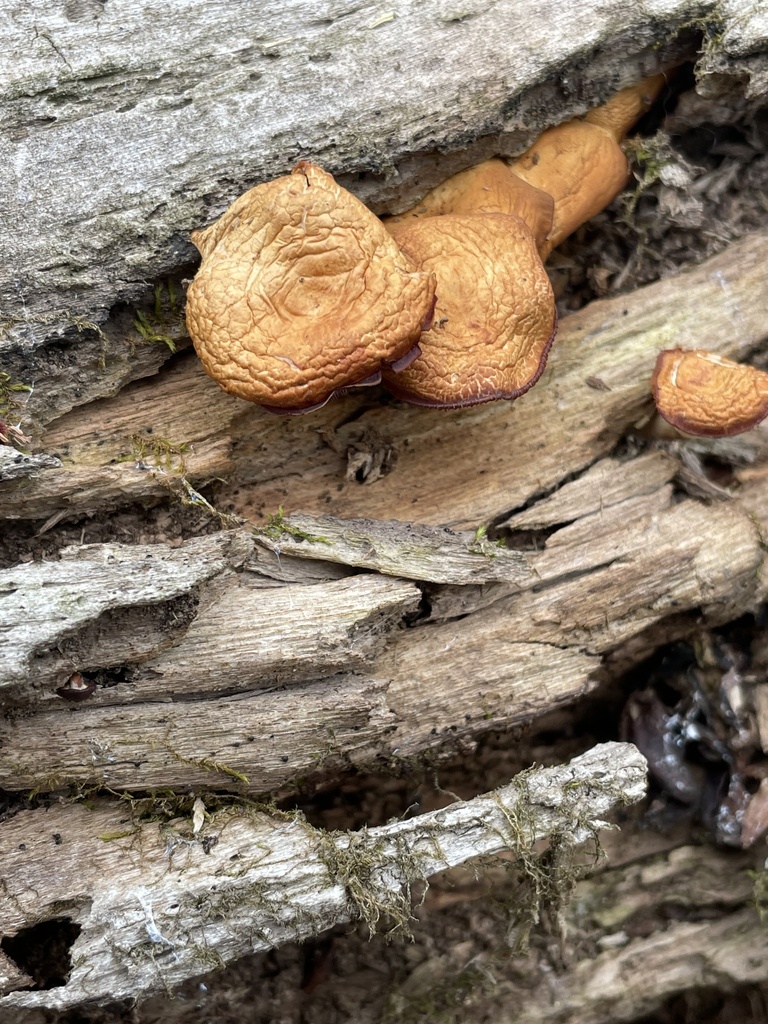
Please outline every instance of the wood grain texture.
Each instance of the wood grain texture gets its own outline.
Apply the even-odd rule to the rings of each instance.
[[[529,856],[538,841],[549,838],[572,847],[591,838],[617,803],[635,803],[645,791],[645,761],[630,744],[610,743],[598,746],[566,765],[532,770],[501,789],[421,816],[354,833],[324,833],[310,827],[300,816],[275,817],[247,808],[224,810],[198,823],[180,818],[163,824],[134,822],[124,808],[71,806],[22,812],[6,825],[0,838],[0,860],[5,868],[0,917],[9,932],[64,914],[82,929],[71,950],[73,968],[66,985],[41,992],[12,991],[21,979],[10,977],[0,1002],[0,1011],[26,1007],[64,1008],[88,1000],[115,1000],[154,992],[248,953],[314,935],[341,921],[363,918],[374,928],[391,914],[411,916],[406,886],[472,858],[505,852]]]
[[[663,280],[627,296],[596,302],[563,320],[544,377],[532,391],[513,403],[495,403],[466,410],[438,411],[381,403],[360,395],[343,399],[310,416],[278,417],[221,393],[192,356],[182,355],[162,378],[134,383],[116,396],[79,409],[53,423],[41,440],[46,450],[61,458],[62,468],[42,471],[36,478],[0,483],[0,512],[9,518],[80,517],[85,510],[110,509],[135,501],[157,501],[175,492],[185,498],[183,479],[198,487],[218,476],[226,479],[215,491],[218,507],[258,524],[282,506],[286,513],[332,511],[346,518],[390,519],[465,529],[508,517],[515,509],[557,487],[563,475],[579,473],[611,452],[618,442],[651,414],[650,378],[658,349],[691,343],[735,359],[746,359],[768,338],[768,283],[763,268],[768,255],[768,234],[756,233],[730,245],[725,252],[676,278]],[[397,456],[390,471],[360,482],[347,466],[366,446],[373,457]],[[597,392],[585,382],[595,376],[611,388]],[[161,444],[170,442],[181,455],[167,454]],[[161,438],[158,455],[144,451]]]
[[[718,43],[711,45],[721,83],[730,65],[758,90],[761,80],[749,43],[761,30],[760,18],[745,27],[742,6],[724,7],[713,0],[604,0],[585,9],[566,9],[555,0],[527,0],[512,7],[483,0],[355,4],[346,0],[262,4],[186,2],[182,18],[146,0],[59,0],[55,4],[3,0],[0,9],[6,51],[18,55],[0,70],[0,196],[0,250],[7,254],[0,276],[2,370],[34,386],[23,417],[34,434],[50,417],[155,371],[166,354],[162,345],[138,346],[129,304],[149,298],[146,281],[177,273],[196,259],[188,233],[212,220],[245,188],[285,173],[299,158],[311,158],[343,178],[376,211],[406,208],[432,185],[486,155],[519,153],[544,126],[584,111],[622,86],[696,53],[695,23],[718,11]]]
[[[183,9],[126,0],[0,1],[5,60],[0,71],[0,372],[29,387],[17,412],[32,454],[1,454],[0,517],[49,528],[76,521],[87,542],[90,518],[158,503],[214,501],[221,532],[181,543],[78,545],[50,561],[20,564],[0,574],[0,786],[22,800],[35,787],[50,803],[2,822],[0,920],[8,932],[63,916],[82,926],[65,986],[30,992],[16,964],[0,957],[1,1012],[134,997],[360,914],[353,890],[386,911],[406,881],[486,851],[511,848],[510,816],[538,823],[532,836],[582,839],[617,800],[641,796],[644,765],[626,744],[599,748],[578,762],[529,776],[486,799],[359,834],[319,836],[302,823],[244,810],[163,823],[132,820],[129,793],[159,789],[247,805],[244,796],[285,794],[369,768],[397,772],[569,704],[668,641],[756,610],[768,595],[768,443],[760,431],[743,441],[729,490],[713,488],[699,462],[722,448],[652,442],[640,434],[652,410],[647,383],[658,348],[693,345],[748,360],[768,341],[768,234],[756,232],[700,267],[565,318],[547,373],[535,390],[518,402],[442,414],[401,407],[378,394],[345,397],[312,417],[281,419],[221,394],[194,361],[181,325],[182,280],[194,269],[189,232],[210,222],[243,189],[284,172],[301,156],[318,160],[378,212],[402,210],[448,174],[491,154],[518,154],[543,127],[580,113],[622,86],[694,52],[706,26],[698,89],[711,95],[768,94],[766,12],[740,0],[606,0],[574,8],[556,0],[360,3],[338,0],[222,4],[190,0]],[[525,1018],[636,1019],[708,971],[732,986],[767,979],[765,939],[741,883],[708,903],[704,857],[667,852],[640,880],[631,870],[639,847],[630,835],[623,878],[596,879],[575,904],[595,915],[595,937],[617,942],[544,986],[540,975],[526,983]],[[622,941],[620,930],[654,902],[661,883],[681,900],[693,896],[717,921],[665,921],[665,931]],[[181,350],[139,336],[136,306],[151,316],[157,284],[162,334]],[[77,670],[97,684],[89,700],[69,704],[55,692]],[[373,870],[340,871],[350,849]],[[65,799],[106,786],[91,808]],[[514,550],[496,548],[483,529],[498,530]]]
[[[668,486],[646,495],[657,471],[656,459],[640,460],[633,496],[556,529],[542,551],[516,554],[528,572],[528,581],[439,587],[430,594],[429,613],[412,620],[422,592],[411,583],[377,575],[352,577],[320,584],[253,589],[227,566],[209,584],[197,585],[216,561],[202,556],[207,544],[219,553],[227,542],[239,561],[252,539],[238,532],[192,542],[193,561],[183,546],[157,566],[195,563],[195,605],[174,635],[124,620],[132,598],[129,590],[121,615],[118,595],[112,599],[112,619],[103,619],[100,605],[84,608],[79,637],[69,619],[36,624],[27,615],[17,627],[31,652],[38,632],[51,654],[27,666],[28,675],[10,691],[25,714],[1,724],[0,785],[10,789],[55,789],[69,782],[133,789],[165,785],[273,791],[355,767],[398,764],[448,740],[470,739],[487,730],[522,723],[584,694],[594,685],[604,658],[632,644],[634,661],[650,653],[654,642],[650,627],[690,611],[715,625],[754,609],[767,593],[762,540],[768,524],[768,478],[758,477],[743,485],[740,499],[708,506],[690,498],[674,502]],[[94,696],[72,706],[52,692],[75,667],[100,681]],[[39,566],[11,569],[19,608],[26,608],[39,590]],[[312,565],[332,544],[304,542]],[[56,571],[81,574],[86,562],[56,563]],[[403,550],[411,538],[409,524],[401,525]],[[169,578],[178,591],[185,577]],[[623,468],[631,481],[633,462]]]

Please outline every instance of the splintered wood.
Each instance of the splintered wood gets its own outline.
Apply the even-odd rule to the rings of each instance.
[[[170,986],[206,969],[206,956],[214,951],[219,967],[241,955],[309,937],[339,922],[363,919],[370,928],[406,928],[411,915],[410,885],[473,858],[503,853],[531,857],[537,842],[548,839],[570,849],[594,837],[615,805],[640,800],[645,790],[645,761],[632,745],[607,742],[564,765],[527,772],[500,789],[414,818],[356,832],[328,833],[312,828],[300,814],[274,816],[252,808],[234,807],[196,821],[180,819],[166,823],[132,821],[124,805],[53,807],[37,829],[41,811],[20,812],[0,835],[0,856],[6,876],[0,898],[0,920],[12,932],[70,907],[81,929],[72,949],[73,969],[66,985],[39,992],[22,991],[0,998],[0,1008],[45,1006],[60,1009],[88,1000],[119,1000]],[[14,987],[24,982],[9,964],[8,974]],[[105,934],[120,934],[120,943],[104,941]],[[363,888],[354,884],[358,873],[366,879]]]
[[[756,106],[768,83],[768,25],[758,3],[663,0],[568,6],[557,0],[460,4],[396,2],[383,13],[363,4],[226,5],[187,0],[183,12],[145,0],[27,5],[11,0],[3,68],[0,249],[10,254],[0,269],[0,432],[26,450],[0,445],[0,509],[9,568],[0,572],[0,787],[7,797],[0,836],[0,1016],[14,1022],[122,998],[127,1006],[248,954],[313,937],[338,922],[364,921],[371,933],[410,923],[412,886],[434,885],[414,932],[451,902],[512,896],[530,920],[556,920],[560,935],[515,958],[508,918],[465,959],[494,975],[493,1012],[456,1008],[463,1020],[515,1018],[524,1024],[567,1018],[577,1024],[648,1018],[670,997],[716,984],[724,991],[768,981],[768,934],[753,907],[765,852],[692,847],[688,823],[662,835],[629,807],[644,796],[646,761],[629,742],[576,748],[580,699],[615,681],[666,642],[695,637],[760,608],[768,593],[768,424],[728,440],[659,440],[649,380],[660,349],[698,348],[720,358],[759,363],[768,335],[768,234],[764,225],[700,266],[564,317],[543,378],[522,399],[444,413],[405,406],[375,390],[341,397],[312,415],[282,418],[220,392],[185,346],[183,284],[193,271],[190,231],[213,221],[236,195],[311,154],[377,213],[402,212],[451,174],[489,156],[517,157],[545,127],[580,115],[623,85],[696,57],[697,98],[728,119],[740,108],[751,173],[765,157]],[[430,809],[371,828],[314,829],[299,812],[276,812],[273,801],[373,772],[412,779],[458,751],[468,755],[491,730],[505,731],[501,779],[468,785],[465,801],[441,791]],[[13,943],[39,948],[37,926],[59,939],[62,977],[46,988]],[[768,750],[768,684],[742,676],[740,693],[753,693],[758,741]],[[559,738],[520,757],[517,733],[542,718]],[[744,816],[742,836],[759,836],[768,815],[765,779]],[[392,993],[394,1008],[419,969],[411,957]],[[718,245],[760,219],[713,227]],[[439,926],[428,934],[432,958],[448,963]],[[594,873],[594,839],[600,831],[609,857]],[[512,773],[541,754],[551,766]],[[185,1013],[181,999],[156,1019]],[[170,528],[149,528],[155,508]]]
[[[699,341],[741,358],[766,338],[768,236],[753,235],[699,268],[617,300],[595,304],[565,321],[552,365],[540,385],[520,402],[447,413],[389,407],[352,397],[309,418],[279,419],[218,393],[192,362],[182,358],[170,373],[78,410],[52,426],[47,442],[64,464],[5,487],[5,514],[75,515],[170,491],[195,477],[198,443],[206,466],[226,475],[215,500],[242,524],[179,545],[86,545],[68,549],[56,563],[20,565],[1,573],[0,687],[6,704],[21,713],[1,724],[0,784],[7,789],[54,789],[73,782],[122,789],[186,785],[273,793],[347,768],[397,764],[441,744],[524,722],[588,693],[607,666],[628,666],[698,623],[723,623],[756,607],[767,591],[761,531],[766,527],[768,479],[758,457],[765,446],[761,427],[739,488],[713,504],[674,491],[681,464],[675,444],[618,444],[651,409],[648,381],[657,348],[697,328]],[[345,476],[344,444],[368,429],[400,450],[387,476],[362,484]],[[156,434],[185,440],[164,456],[112,462],[150,422]],[[98,684],[93,695],[75,705],[56,694],[73,672],[84,672]],[[485,524],[495,526],[527,550],[511,550],[488,539]],[[595,391],[584,382],[591,375],[610,382],[610,391]],[[737,311],[740,331],[727,326]]]

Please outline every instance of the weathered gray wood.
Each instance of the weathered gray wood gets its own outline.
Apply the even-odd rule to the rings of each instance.
[[[721,80],[733,53],[738,74],[748,69],[763,22],[745,23],[742,5],[723,6],[712,0],[606,0],[597,6],[565,8],[558,0],[526,0],[515,5],[443,0],[362,4],[340,1],[210,5],[203,0],[185,3],[183,15],[145,0],[60,0],[55,5],[4,0],[0,6],[4,51],[15,55],[0,70],[0,194],[3,205],[0,220],[0,299],[4,328],[0,343],[2,369],[33,387],[24,416],[30,429],[81,402],[112,393],[126,380],[152,372],[164,355],[162,344],[131,350],[132,314],[114,307],[146,295],[146,281],[177,272],[196,257],[187,235],[215,215],[244,188],[284,172],[300,157],[311,157],[335,172],[353,172],[346,181],[378,209],[407,204],[417,192],[486,154],[519,152],[544,125],[580,112],[618,87],[693,53],[696,21],[718,13],[718,42],[712,46]]]
[[[381,573],[432,583],[463,585],[503,582],[522,588],[530,587],[536,580],[525,556],[487,540],[483,532],[460,535],[449,530],[397,522],[340,519],[334,516],[309,516],[295,515],[268,529],[254,532],[255,541],[272,551],[299,557],[324,559],[344,565],[370,569]]]
[[[32,652],[38,633],[50,650],[10,692],[28,713],[0,725],[0,785],[8,789],[55,789],[69,782],[133,789],[160,786],[237,787],[263,793],[342,771],[351,763],[360,767],[401,762],[447,740],[472,739],[488,729],[521,723],[582,695],[594,684],[603,659],[625,648],[636,662],[670,636],[649,634],[650,627],[695,610],[701,622],[722,623],[755,608],[768,592],[763,538],[768,528],[768,473],[745,481],[738,499],[707,506],[693,499],[672,502],[668,486],[648,494],[649,481],[658,481],[656,459],[639,460],[633,489],[631,461],[624,466],[626,499],[594,512],[589,493],[586,514],[551,534],[543,551],[516,555],[529,576],[525,582],[440,587],[430,595],[430,616],[404,631],[402,621],[415,610],[421,593],[413,584],[379,576],[354,577],[321,584],[250,590],[226,563],[208,585],[198,583],[218,564],[204,553],[208,544],[219,554],[229,534],[197,541],[154,559],[159,568],[194,563],[198,569],[186,586],[197,591],[197,613],[181,620],[178,632],[159,632],[119,615],[119,592],[111,597],[111,618],[102,618],[102,605],[85,605],[80,635],[69,618],[52,623],[22,616],[14,632]],[[72,706],[52,692],[74,670],[108,673],[91,699]],[[67,596],[66,567],[77,580],[98,552],[115,560],[121,548],[83,549],[84,560],[57,563],[51,577]],[[20,608],[31,608],[39,593],[39,566],[11,569]],[[339,557],[333,542],[301,541],[287,532],[295,557],[304,547],[312,565],[322,556]],[[251,539],[236,532],[229,543],[241,562]],[[409,564],[410,527],[404,523],[399,544]],[[162,585],[181,587],[182,575]],[[397,537],[395,524],[387,524],[388,537]],[[32,687],[50,679],[42,694]],[[128,548],[125,566],[136,566]],[[123,672],[113,673],[121,656]]]
[[[131,998],[167,987],[248,953],[313,935],[341,921],[364,918],[375,931],[377,924],[408,922],[411,884],[472,858],[506,852],[530,857],[537,842],[547,838],[570,848],[591,838],[605,823],[605,816],[618,804],[636,803],[645,791],[645,761],[632,745],[608,742],[562,766],[532,770],[497,791],[423,815],[357,833],[324,833],[312,828],[299,816],[274,817],[259,811],[235,808],[190,820],[177,819],[166,824],[141,824],[120,808],[71,806],[19,813],[0,835],[4,882],[0,896],[0,918],[6,933],[64,914],[82,927],[71,951],[73,970],[65,986],[39,992],[13,992],[20,980],[12,978],[0,1003],[0,1012],[15,1007],[65,1008],[86,1001]]]
[[[517,1020],[522,1024],[541,1024],[552,1020],[553,1008],[565,1019],[578,1020],[580,1024],[607,1024],[636,1020],[660,1007],[672,996],[697,988],[715,984],[726,991],[751,984],[765,983],[768,978],[768,941],[765,928],[752,907],[711,920],[677,923],[665,932],[654,933],[650,938],[628,943],[624,948],[604,950],[591,961],[582,961],[576,969],[565,974],[537,998],[523,1001]]]
[[[537,1024],[565,1021],[581,1024],[606,1024],[650,1018],[669,1011],[669,1002],[675,995],[695,1006],[698,995],[706,1006],[706,991],[716,988],[722,996],[749,985],[764,985],[768,979],[768,931],[753,904],[753,869],[762,869],[762,859],[756,851],[747,855],[690,845],[677,836],[642,831],[632,836],[610,832],[601,840],[606,856],[603,869],[576,885],[572,900],[562,913],[562,930],[557,947],[559,969],[553,969],[539,948],[529,956],[514,956],[504,947],[492,959],[494,985],[477,985],[463,997],[462,1012],[465,1019],[505,1020],[510,1006],[515,1006],[515,1021]],[[509,885],[502,870],[495,866],[478,882],[465,870],[453,871],[449,879],[433,882],[427,924],[437,919],[441,906],[450,907],[460,898],[474,906]],[[393,993],[390,1004],[395,1010],[411,1008],[413,999],[450,983],[450,953],[438,947],[430,961],[420,962]]]
[[[46,450],[61,457],[62,468],[43,471],[34,479],[0,483],[0,513],[11,518],[72,517],[137,501],[161,500],[174,493],[189,501],[183,480],[199,486],[213,478],[225,478],[218,488],[217,506],[256,523],[283,506],[285,513],[341,511],[345,518],[391,519],[472,529],[499,519],[610,453],[621,437],[647,418],[653,409],[649,381],[659,348],[696,345],[735,359],[746,359],[768,339],[768,234],[754,233],[698,267],[625,296],[594,303],[563,321],[544,376],[533,390],[513,403],[496,403],[465,410],[443,411],[386,405],[359,395],[334,402],[311,416],[279,417],[220,392],[191,355],[158,379],[136,383],[115,397],[83,407],[60,419],[41,438]],[[361,436],[375,450],[390,449],[398,454],[392,471],[362,484],[346,475],[348,449],[359,450]],[[595,376],[611,390],[593,390],[586,381]]]
[[[117,608],[150,607],[157,604],[165,615],[164,603],[184,595],[189,596],[206,580],[223,572],[229,565],[227,555],[237,565],[236,536],[223,534],[213,539],[192,542],[179,549],[165,547],[95,546],[64,551],[62,561],[26,565],[0,573],[0,659],[3,665],[0,681],[0,693],[22,704],[26,700],[14,690],[28,686],[30,690],[51,678],[45,668],[45,656],[49,649],[61,644],[67,638],[98,623],[101,617]],[[140,654],[142,643],[134,638],[133,649],[122,625],[115,623],[109,634],[110,654],[103,650],[102,657]],[[249,550],[241,545],[241,561]]]
[[[217,514],[243,528],[182,545],[155,545],[149,570],[143,549],[104,545],[66,552],[62,561],[11,569],[0,607],[0,660],[14,717],[1,725],[0,784],[9,789],[101,785],[140,790],[153,786],[274,793],[356,768],[401,766],[452,739],[469,747],[484,730],[517,724],[578,698],[609,672],[634,663],[663,641],[753,610],[767,596],[768,473],[761,463],[735,472],[738,492],[710,506],[691,459],[680,472],[675,446],[624,461],[613,450],[649,413],[648,377],[658,347],[694,344],[749,359],[768,338],[765,233],[744,240],[700,269],[619,300],[594,305],[565,321],[549,370],[536,390],[519,402],[442,415],[350,396],[309,419],[279,420],[220,394],[188,354],[151,380],[170,352],[161,338],[142,344],[131,305],[143,297],[152,316],[151,282],[173,273],[177,300],[162,292],[158,332],[184,345],[179,278],[194,255],[187,232],[215,216],[236,193],[307,155],[324,163],[378,210],[401,208],[445,174],[492,152],[516,153],[547,123],[564,119],[682,54],[689,54],[702,18],[708,22],[698,88],[711,95],[745,91],[756,102],[768,89],[766,12],[741,0],[613,0],[574,9],[555,0],[514,4],[431,2],[358,6],[338,0],[218,6],[194,0],[179,13],[148,2],[65,0],[53,5],[0,0],[5,51],[17,55],[0,69],[0,369],[33,389],[14,393],[36,454],[3,456],[0,515],[55,523],[97,515],[138,502],[203,502],[195,488],[217,479]],[[66,804],[19,815],[4,827],[0,874],[22,880],[0,917],[15,928],[64,910],[89,924],[76,949],[75,975],[65,989],[14,995],[8,1007],[129,995],[315,928],[280,932],[279,884],[308,884],[322,903],[328,871],[302,847],[296,827],[239,818],[150,827],[108,842],[93,837],[125,828],[125,803],[92,811]],[[614,992],[625,1018],[652,1011],[661,996],[685,987],[703,962],[732,985],[765,978],[764,941],[753,919],[742,914],[713,926],[682,924],[569,972],[556,996],[572,1019],[604,1020],[604,992]],[[209,914],[230,907],[212,872],[240,849],[257,875],[232,929]],[[541,531],[538,551],[499,551],[476,529],[491,523],[513,532]],[[94,675],[98,689],[84,704],[66,704],[53,691],[76,669]],[[543,987],[527,1006],[530,1020],[548,1019],[553,993]],[[642,973],[633,1001],[613,979],[615,967]],[[323,922],[354,911],[338,885]],[[740,449],[746,460],[765,459],[764,431]],[[298,862],[271,857],[284,828]],[[18,988],[13,965],[0,962],[0,978]],[[366,876],[361,890],[375,901],[383,892]],[[190,866],[196,880],[172,907]],[[613,390],[596,392],[585,382],[594,376]],[[165,883],[166,904],[147,892]]]

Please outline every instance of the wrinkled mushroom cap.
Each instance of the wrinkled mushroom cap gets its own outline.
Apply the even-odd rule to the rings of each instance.
[[[420,203],[404,213],[390,219],[385,223],[390,224],[420,217],[465,213],[500,213],[518,216],[527,224],[534,236],[537,246],[543,245],[552,229],[555,202],[549,193],[534,187],[514,173],[504,161],[498,158],[492,158],[454,175],[428,193]]]
[[[302,161],[291,174],[258,186],[240,197],[213,226],[192,236],[204,259],[187,295],[187,324],[197,352],[207,372],[228,392],[269,407],[289,411],[302,411],[321,405],[339,388],[376,379],[383,365],[403,359],[413,348],[434,302],[434,279],[430,273],[417,269],[371,212],[318,167]]]
[[[554,296],[531,232],[518,217],[492,213],[438,216],[391,224],[390,229],[403,250],[425,269],[437,277],[437,300],[431,327],[420,337],[421,357],[399,374],[384,373],[384,383],[394,395],[419,405],[450,408],[516,397],[531,388],[543,371],[556,327]]]
[[[660,351],[652,378],[652,392],[659,412],[665,420],[681,431],[698,436],[725,437],[748,431],[768,415],[768,374],[753,367],[738,363],[708,351],[675,349]]]
[[[544,258],[580,225],[605,208],[626,185],[628,178],[628,164],[624,154],[611,133],[602,127],[579,120],[573,120],[547,130],[512,166],[512,171],[536,188],[547,192],[554,198],[554,220],[552,230],[542,251]]]

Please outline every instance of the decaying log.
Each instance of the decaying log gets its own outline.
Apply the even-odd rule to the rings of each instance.
[[[691,498],[672,503],[669,486],[645,494],[665,455],[659,457],[643,460],[633,482],[631,461],[624,467],[629,497],[555,531],[543,552],[521,553],[478,547],[474,556],[487,566],[486,583],[438,588],[431,597],[431,613],[407,631],[400,628],[403,618],[417,609],[421,591],[406,581],[374,575],[355,576],[331,582],[255,588],[219,561],[228,541],[243,565],[242,549],[255,544],[279,545],[274,538],[223,534],[171,551],[114,546],[84,547],[41,580],[40,565],[21,566],[3,573],[4,643],[20,657],[9,657],[5,688],[26,712],[4,723],[0,783],[7,788],[53,788],[70,781],[124,788],[237,783],[257,793],[289,786],[313,774],[403,760],[451,738],[472,737],[491,728],[522,722],[585,693],[596,681],[603,656],[634,642],[634,658],[648,654],[654,641],[637,644],[653,624],[694,611],[702,622],[721,623],[755,607],[767,592],[761,530],[768,526],[768,475],[745,483],[741,500],[706,506]],[[359,537],[360,524],[305,519],[279,542],[295,553],[304,548],[311,561],[334,552],[334,541],[306,531],[334,530]],[[71,705],[52,691],[74,670],[105,674],[104,684],[86,703]],[[405,576],[413,549],[408,527],[400,527],[399,542],[405,551]],[[126,616],[117,613],[120,579],[136,582],[125,593]],[[101,578],[102,605],[87,603],[93,581]],[[177,624],[171,597],[186,586]],[[144,616],[130,618],[130,601],[144,600]],[[173,566],[193,566],[191,577],[173,573]],[[385,532],[390,542],[399,528],[390,523]],[[382,527],[370,524],[370,541]]]
[[[0,250],[7,255],[0,272],[1,370],[32,387],[24,419],[33,432],[56,415],[154,372],[168,354],[163,345],[125,345],[134,317],[126,307],[146,294],[146,281],[174,273],[197,256],[187,237],[247,187],[283,173],[299,158],[311,157],[344,178],[376,210],[404,208],[433,183],[487,155],[519,153],[547,124],[581,113],[619,87],[696,54],[699,29],[712,35],[699,71],[713,94],[741,79],[748,94],[759,95],[765,81],[765,21],[756,4],[749,12],[739,0],[635,0],[567,10],[555,0],[506,4],[396,1],[387,5],[295,0],[278,8],[244,9],[189,1],[182,18],[149,2],[70,0],[54,5],[3,0],[6,51],[18,55],[0,71],[0,196]]]
[[[5,929],[12,934],[45,920],[66,917],[81,929],[70,951],[72,971],[66,984],[43,992],[19,992],[0,997],[0,1008],[41,1006],[60,1009],[90,1000],[119,999],[161,989],[250,952],[313,935],[341,921],[363,918],[371,928],[406,924],[411,914],[411,885],[474,857],[509,851],[520,857],[531,857],[536,843],[547,838],[571,849],[596,834],[612,807],[637,801],[645,791],[645,761],[631,745],[608,742],[560,767],[531,770],[500,790],[428,814],[357,833],[322,833],[294,815],[281,818],[241,808],[191,820],[148,825],[135,821],[123,809],[69,806],[21,813],[5,825],[0,842],[4,879],[0,910]]]
[[[623,85],[697,55],[698,92],[756,106],[768,91],[768,16],[738,0],[637,0],[567,7],[558,0],[510,4],[394,1],[383,7],[335,0],[230,7],[191,0],[180,14],[149,2],[65,0],[55,5],[2,0],[10,60],[0,69],[0,417],[16,430],[25,452],[0,445],[0,519],[51,537],[75,523],[81,543],[0,571],[0,775],[11,805],[28,790],[57,794],[49,806],[14,813],[0,828],[0,926],[10,936],[45,922],[74,927],[71,976],[60,986],[37,992],[8,947],[0,960],[0,1011],[68,1007],[151,992],[242,956],[350,919],[407,918],[409,884],[479,854],[510,850],[523,857],[537,837],[568,847],[593,832],[616,801],[640,798],[644,766],[633,747],[609,743],[559,768],[534,771],[487,797],[359,833],[319,833],[300,820],[249,809],[248,794],[282,795],[362,769],[402,770],[454,745],[471,752],[478,737],[565,707],[667,642],[756,610],[768,593],[768,426],[727,442],[650,442],[649,376],[658,349],[680,345],[750,360],[768,341],[768,233],[757,230],[706,263],[625,296],[594,303],[563,320],[547,372],[520,401],[445,413],[403,407],[377,392],[346,396],[311,416],[281,419],[222,394],[195,362],[182,327],[183,282],[196,256],[187,238],[245,188],[286,171],[298,158],[315,158],[380,213],[403,209],[446,175],[491,154],[518,154],[543,127],[581,113]],[[608,871],[582,886],[570,914],[589,912],[596,958],[576,955],[563,975],[508,988],[523,1020],[614,1021],[653,1012],[663,997],[718,977],[728,986],[768,979],[768,953],[743,877],[719,903],[696,885],[721,855],[686,849]],[[195,506],[218,533],[162,543],[91,543],[91,519],[159,504]],[[189,818],[149,823],[130,813],[138,796],[156,788],[197,797]],[[632,932],[638,907],[663,914],[663,891],[718,918]],[[728,488],[714,485],[697,461],[715,453],[735,467]],[[57,692],[77,672],[96,686],[84,702],[69,702]]]
[[[403,453],[394,470],[367,486],[344,478],[341,456],[318,439],[315,419],[278,420],[258,410],[239,412],[240,439],[228,457],[242,515],[271,487],[272,501],[320,511],[332,487],[347,511],[369,513],[366,519],[296,515],[187,542],[182,547],[99,545],[70,549],[53,565],[20,565],[3,573],[1,692],[18,713],[3,725],[0,783],[7,788],[56,788],[72,781],[133,789],[165,785],[240,786],[259,793],[355,766],[399,763],[449,739],[470,740],[488,729],[520,723],[583,694],[595,684],[608,658],[627,666],[695,623],[719,624],[755,608],[767,593],[763,551],[768,485],[764,469],[747,470],[739,494],[711,504],[673,493],[679,463],[673,448],[611,457],[622,434],[648,412],[647,379],[661,333],[669,345],[695,330],[698,344],[744,357],[768,335],[764,237],[755,234],[695,271],[618,300],[596,304],[568,319],[546,380],[519,403],[445,414],[362,405],[359,398],[346,400],[371,429],[391,431]],[[170,417],[190,417],[189,382],[212,388],[195,366],[184,363],[155,387],[144,384],[68,416],[68,466],[5,485],[5,511],[25,508],[49,515],[70,488],[70,510],[124,499],[130,478],[169,492],[190,470],[140,462],[104,466],[128,431],[148,422],[166,433]],[[413,519],[463,525],[495,522],[510,530],[544,530],[542,551],[517,552],[497,547],[481,535],[412,524]],[[100,686],[88,701],[70,705],[55,693],[75,671],[90,674]],[[235,424],[231,401],[214,393],[196,406],[205,408],[215,437],[224,430],[217,407]],[[77,492],[75,467],[91,458],[101,491]],[[280,479],[242,479],[261,473],[269,450],[282,453]],[[300,477],[285,462],[285,450],[300,452]],[[594,390],[583,381],[598,376],[611,390]],[[757,429],[751,457],[760,454],[764,431]],[[136,390],[164,422],[142,411]]]
[[[545,375],[534,389],[517,401],[446,412],[380,404],[358,394],[332,404],[310,416],[280,418],[224,394],[204,373],[192,355],[181,357],[162,378],[136,383],[110,399],[92,403],[58,419],[40,438],[43,448],[63,463],[29,478],[0,483],[0,509],[6,517],[62,520],[139,501],[159,501],[175,490],[184,501],[195,500],[188,490],[220,477],[216,507],[259,523],[265,513],[334,511],[348,518],[390,519],[472,529],[503,517],[606,455],[652,411],[649,380],[659,348],[696,345],[735,359],[746,359],[768,336],[768,286],[763,268],[768,257],[768,234],[754,233],[701,266],[625,296],[593,303],[562,321]],[[362,447],[368,447],[371,468],[390,457],[394,468],[358,476],[356,472]],[[609,390],[597,390],[588,382],[598,380]]]

